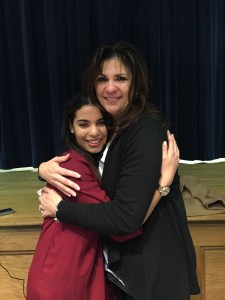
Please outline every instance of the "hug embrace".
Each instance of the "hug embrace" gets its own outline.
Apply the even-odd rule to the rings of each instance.
[[[70,114],[64,114],[64,134],[66,155],[54,158],[41,164],[39,168],[39,175],[48,182],[39,199],[44,220],[43,227],[29,274],[28,285],[28,299],[107,300],[115,299],[134,300],[189,300],[191,295],[200,293],[197,279],[195,251],[188,227],[185,209],[180,189],[177,169],[179,162],[179,151],[174,138],[170,133],[166,122],[159,111],[149,103],[150,82],[146,65],[140,53],[131,45],[121,42],[97,48],[91,56],[83,74],[83,84],[85,92],[79,95],[71,108]],[[81,99],[89,99],[90,102],[78,107],[75,102],[81,103]],[[46,299],[45,293],[49,293]]]

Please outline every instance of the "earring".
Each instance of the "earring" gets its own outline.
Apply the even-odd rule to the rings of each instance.
[[[72,135],[74,132],[75,131],[71,129],[70,133],[71,131]]]

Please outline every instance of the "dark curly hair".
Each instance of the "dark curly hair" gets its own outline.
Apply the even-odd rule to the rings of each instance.
[[[77,142],[75,135],[71,133],[70,128],[70,123],[73,122],[77,110],[78,110],[85,105],[92,105],[96,106],[100,109],[107,128],[108,134],[107,140],[110,139],[113,126],[113,120],[111,116],[105,111],[101,108],[99,104],[94,101],[85,93],[78,93],[69,100],[65,105],[63,116],[62,127],[62,137],[64,144],[64,151],[71,149],[73,149],[78,152],[85,157],[94,168],[97,172],[96,165],[98,156],[102,153],[96,154],[91,154],[82,148],[80,146]]]
[[[129,93],[129,103],[117,117],[117,134],[124,130],[126,128],[132,123],[139,118],[140,115],[144,113],[150,113],[155,118],[159,118],[164,122],[161,114],[149,101],[151,83],[145,61],[137,49],[133,46],[124,42],[119,42],[117,43],[105,45],[95,50],[90,57],[86,65],[82,78],[82,83],[84,88],[93,99],[98,102],[95,90],[95,85],[98,75],[101,74],[104,62],[113,58],[118,58],[132,76],[131,83],[131,87]]]

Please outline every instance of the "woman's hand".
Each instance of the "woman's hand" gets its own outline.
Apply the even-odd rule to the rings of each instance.
[[[41,212],[43,217],[55,217],[56,215],[58,203],[62,201],[62,197],[54,190],[47,187],[45,187],[41,190],[41,194],[38,198],[40,203],[39,208]]]
[[[168,187],[172,184],[174,177],[175,174],[179,164],[179,149],[177,146],[174,136],[168,131],[167,132],[168,140],[168,144],[164,140],[162,147],[162,159],[161,172],[161,176],[159,182],[160,185],[165,187],[168,186]],[[156,191],[146,214],[142,224],[145,223],[155,208],[159,201],[160,201],[161,197],[160,192]]]
[[[161,177],[158,183],[162,186],[169,186],[172,184],[174,176],[178,167],[179,163],[180,156],[179,149],[176,143],[176,141],[173,135],[168,131],[167,130],[168,141],[168,145],[166,141],[165,141],[162,146],[162,160],[161,173]]]
[[[69,196],[76,196],[76,194],[75,190],[79,190],[80,188],[77,184],[65,177],[65,176],[70,177],[79,178],[82,176],[81,175],[73,171],[63,168],[59,166],[59,163],[67,161],[69,159],[69,155],[64,155],[66,156],[61,156],[59,157],[57,156],[50,160],[46,162],[41,163],[39,167],[39,176],[46,180],[49,183],[54,186],[66,195]]]

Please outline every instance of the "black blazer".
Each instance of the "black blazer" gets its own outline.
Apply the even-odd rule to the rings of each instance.
[[[125,235],[135,232],[138,228],[143,228],[143,235],[122,243],[115,242],[107,238],[105,239],[109,252],[109,267],[118,274],[126,285],[122,287],[134,300],[185,300],[189,299],[189,295],[199,293],[199,289],[196,274],[195,252],[189,230],[183,201],[179,186],[179,177],[176,173],[169,195],[162,198],[147,222],[142,226],[143,220],[159,181],[162,157],[162,143],[166,138],[166,132],[162,128],[161,123],[153,119],[148,115],[143,115],[111,143],[106,158],[102,180],[102,185],[112,202],[94,205],[69,205],[65,203],[60,203],[58,216],[62,221],[75,223],[105,235]]]

